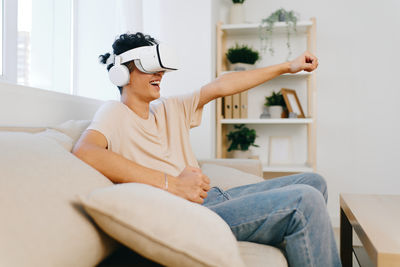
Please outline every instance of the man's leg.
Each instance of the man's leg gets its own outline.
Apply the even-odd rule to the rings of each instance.
[[[203,205],[211,209],[226,221],[239,241],[247,241],[276,246],[286,241],[285,251],[290,266],[341,266],[330,221],[322,194],[312,186],[300,184],[294,184],[259,192],[253,192],[233,199],[229,193],[213,187]]]
[[[249,194],[254,193],[260,192],[272,189],[280,188],[284,186],[295,184],[302,184],[309,185],[320,191],[324,198],[326,203],[328,198],[327,187],[326,181],[323,177],[316,173],[302,173],[298,174],[266,180],[255,184],[246,185],[233,188],[226,191],[229,195],[233,198],[241,197]]]

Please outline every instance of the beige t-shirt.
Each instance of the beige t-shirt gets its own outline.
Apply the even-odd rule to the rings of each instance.
[[[190,128],[200,125],[201,121],[202,109],[197,109],[198,104],[200,97],[200,89],[193,93],[185,95],[158,99],[150,103],[150,110],[148,119],[144,119],[140,117],[127,106],[121,102],[117,101],[108,101],[98,109],[91,124],[87,129],[97,130],[106,137],[108,144],[107,149],[117,153],[136,163],[149,168],[161,171],[177,177],[186,166],[198,167],[198,163],[191,148],[189,133]]]

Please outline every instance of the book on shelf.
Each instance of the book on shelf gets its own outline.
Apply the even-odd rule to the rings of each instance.
[[[239,94],[234,94],[232,97],[232,117],[233,119],[237,119],[240,118],[240,94],[238,93]]]
[[[223,96],[224,108],[224,118],[227,119],[231,119],[232,117],[232,96],[225,96],[224,98]]]
[[[248,94],[247,90],[241,93],[240,94],[240,118],[248,118]]]

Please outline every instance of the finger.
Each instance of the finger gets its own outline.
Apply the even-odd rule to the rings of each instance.
[[[200,196],[200,197],[204,199],[207,198],[207,194],[208,196],[207,192],[206,192],[202,190],[201,189]]]
[[[210,184],[210,180],[209,177],[203,174],[202,179],[203,177],[203,180],[206,184]]]
[[[209,184],[205,184],[202,186],[203,190],[205,190],[207,193],[209,191],[211,187],[210,186]]]
[[[314,66],[311,64],[307,63],[304,68],[305,71],[310,72],[314,69]]]

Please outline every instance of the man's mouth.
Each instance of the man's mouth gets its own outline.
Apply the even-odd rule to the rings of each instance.
[[[150,84],[155,87],[156,87],[157,90],[160,90],[160,80],[154,80],[150,81]]]

